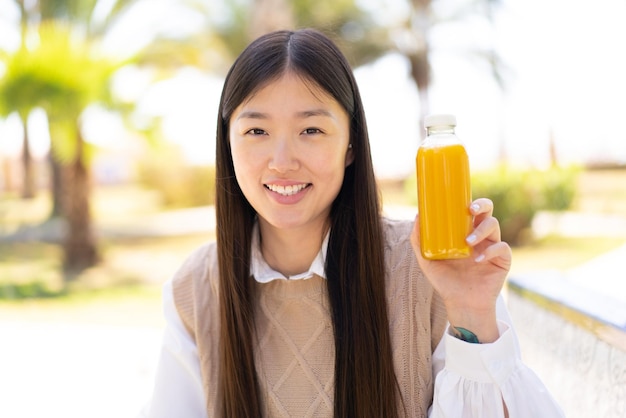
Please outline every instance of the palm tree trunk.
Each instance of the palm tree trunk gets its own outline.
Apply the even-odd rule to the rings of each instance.
[[[50,191],[52,202],[52,208],[49,217],[51,219],[63,216],[64,211],[63,208],[63,172],[61,164],[54,158],[53,150],[51,150],[48,155],[48,159],[50,174]]]
[[[23,199],[30,199],[35,197],[35,182],[34,169],[32,160],[32,156],[30,152],[29,140],[28,119],[29,112],[23,110],[18,112],[23,124],[23,143],[22,162],[23,174],[22,191],[21,195]],[[20,27],[21,41],[20,48],[25,49],[26,47],[26,40],[28,28],[28,15],[26,9],[24,0],[17,0],[16,2],[20,11]]]
[[[64,246],[64,271],[66,275],[66,280],[72,280],[83,270],[96,264],[99,260],[95,238],[93,232],[90,207],[90,179],[89,172],[85,163],[83,148],[84,143],[79,129],[77,129],[77,152],[74,161],[67,165],[63,166],[63,210],[67,224],[67,228]]]
[[[22,191],[21,195],[23,199],[31,199],[35,197],[36,191],[35,176],[32,155],[30,151],[30,142],[28,126],[28,114],[22,115],[23,127],[23,141],[22,160],[23,176]]]
[[[424,128],[424,120],[430,111],[429,106],[429,97],[428,93],[430,81],[430,63],[428,57],[428,49],[426,48],[408,56],[410,63],[410,73],[417,87],[419,96],[420,106],[419,123],[420,141],[424,139],[426,135],[426,132]]]

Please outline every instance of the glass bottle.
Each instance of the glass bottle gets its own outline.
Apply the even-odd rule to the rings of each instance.
[[[420,243],[422,255],[429,260],[463,258],[470,255],[471,249],[465,240],[472,230],[472,216],[469,210],[471,202],[471,188],[468,155],[464,146],[455,133],[456,116],[447,114],[427,115],[424,124],[427,131],[427,136],[418,149],[416,160],[418,197],[418,206],[420,226]]]

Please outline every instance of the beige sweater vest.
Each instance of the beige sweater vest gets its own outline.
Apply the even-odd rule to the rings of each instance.
[[[334,340],[324,279],[314,275],[311,279],[293,281],[276,280],[266,284],[257,284],[259,297],[255,312],[258,340],[255,350],[255,360],[266,417],[332,417],[334,385]],[[419,269],[409,241],[412,222],[392,221],[384,219],[388,306],[395,372],[399,383],[403,407],[408,417],[426,417],[433,395],[433,378],[431,368],[431,355],[443,334],[446,323],[446,313],[440,299]],[[209,417],[216,417],[218,404],[219,333],[218,276],[216,245],[212,243],[199,248],[186,262],[175,276],[173,284],[175,304],[184,325],[197,345],[203,383]]]

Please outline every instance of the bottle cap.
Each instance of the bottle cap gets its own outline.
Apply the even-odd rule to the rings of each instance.
[[[455,115],[449,114],[433,114],[425,117],[424,121],[424,125],[427,130],[429,127],[438,126],[456,126],[456,119]]]

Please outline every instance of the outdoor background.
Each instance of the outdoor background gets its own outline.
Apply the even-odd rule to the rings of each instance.
[[[213,171],[217,109],[224,75],[239,52],[256,36],[276,28],[315,27],[334,37],[354,65],[368,119],[374,162],[387,215],[413,219],[416,205],[414,158],[423,134],[423,115],[436,112],[455,113],[458,123],[457,134],[467,145],[472,171],[473,195],[494,199],[504,238],[514,246],[513,276],[548,271],[567,273],[606,254],[626,249],[626,135],[622,126],[626,100],[626,60],[624,56],[626,1],[620,0],[577,1],[553,0],[452,1],[381,0],[0,0],[0,417],[134,417],[149,397],[163,327],[159,289],[195,247],[214,238]],[[585,280],[607,295],[625,295],[622,272],[600,279],[591,275]]]

